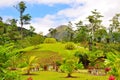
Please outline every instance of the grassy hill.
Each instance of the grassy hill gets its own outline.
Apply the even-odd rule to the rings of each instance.
[[[75,52],[81,49],[85,49],[82,47],[80,47],[78,48],[76,43],[76,49],[74,50],[69,50],[65,49],[65,44],[63,43],[55,43],[53,44],[42,44],[35,46],[33,46],[26,48],[22,50],[24,52],[23,56],[25,57],[25,56],[29,57],[30,56],[36,56],[38,58],[38,62],[41,64],[50,64],[50,63],[63,60],[65,58],[71,58],[75,57],[73,56]]]

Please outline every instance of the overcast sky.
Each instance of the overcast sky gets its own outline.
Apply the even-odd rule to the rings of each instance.
[[[90,15],[92,10],[96,9],[104,16],[103,19],[103,24],[107,26],[108,28],[109,21],[116,13],[120,13],[120,0],[22,0],[25,1],[27,8],[25,12],[25,13],[29,13],[32,17],[31,23],[30,25],[34,26],[36,30],[37,34],[38,33],[42,31],[45,35],[47,33],[49,28],[54,28],[60,25],[64,24],[68,24],[69,21],[72,21],[74,23],[78,22],[80,20],[86,21],[86,17],[89,15]],[[1,0],[0,3],[0,16],[3,17],[4,21],[8,18],[14,18],[19,19],[19,13],[13,6],[13,5],[17,5],[21,0]],[[30,27],[24,26],[25,28],[29,28]]]

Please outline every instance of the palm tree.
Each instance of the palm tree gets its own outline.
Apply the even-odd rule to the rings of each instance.
[[[25,74],[29,75],[32,68],[34,68],[36,63],[35,61],[37,60],[36,56],[31,56],[30,58],[26,59],[26,67],[22,68],[22,70],[27,70],[27,73]]]

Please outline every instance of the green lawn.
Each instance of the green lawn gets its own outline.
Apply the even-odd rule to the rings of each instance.
[[[66,73],[55,72],[45,71],[41,71],[36,73],[34,74],[36,75],[24,75],[22,76],[22,80],[27,80],[28,77],[32,77],[33,79],[34,80],[108,80],[108,76],[97,76],[86,73],[73,73],[72,76],[76,77],[74,78],[66,78]]]

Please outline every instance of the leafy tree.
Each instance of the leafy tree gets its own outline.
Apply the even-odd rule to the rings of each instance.
[[[97,12],[96,8],[94,11],[91,11],[93,15],[88,16],[87,19],[89,20],[91,27],[90,25],[91,32],[90,30],[92,37],[93,41],[94,39],[94,32],[101,27],[101,22],[103,21],[99,18],[104,17],[99,13],[101,12]]]
[[[119,42],[120,44],[120,32],[113,32],[113,35],[114,43],[118,43]]]
[[[114,17],[110,20],[111,22],[109,29],[109,34],[111,42],[112,41],[114,41],[114,37],[116,36],[113,36],[113,32],[118,32],[120,28],[120,21],[119,17],[120,19],[120,14],[115,14],[117,15],[113,16]]]
[[[87,41],[87,37],[88,33],[87,26],[82,24],[84,23],[81,21],[80,21],[77,23],[76,24],[77,29],[75,37],[75,42],[83,42]]]
[[[36,29],[32,26],[31,25],[29,31],[30,29],[30,33],[29,33],[31,36],[32,38],[32,34],[35,30]]]
[[[101,42],[102,39],[106,40],[105,39],[107,35],[108,35],[106,29],[104,28],[103,28],[96,30],[95,35],[95,36],[97,40],[97,42]]]
[[[21,1],[20,3],[19,1],[19,4],[15,6],[14,7],[19,11],[20,15],[20,19],[21,31],[21,35],[23,38],[23,31],[22,31],[24,23],[25,24],[29,24],[30,19],[31,21],[31,16],[28,14],[23,15],[25,14],[23,14],[26,8],[27,8],[25,2]]]
[[[93,50],[92,49],[93,44],[92,46],[93,42],[94,40],[95,42],[95,31],[98,30],[101,26],[101,22],[103,21],[99,18],[104,17],[98,12],[97,12],[96,8],[95,10],[90,12],[92,12],[92,15],[88,16],[87,18],[90,23],[89,27],[91,28],[89,28],[90,32],[89,35],[90,33],[89,37],[90,36],[89,40],[90,38],[89,43],[89,50]]]
[[[119,25],[120,27],[120,22],[119,17],[120,19],[120,14],[117,14],[114,16],[113,17],[110,21],[113,22],[109,25],[111,26],[110,29],[111,27],[111,32],[116,31],[118,31]]]
[[[4,33],[4,36],[10,38],[10,40],[16,41],[20,39],[21,37],[20,33],[18,32],[17,21],[16,19],[7,19],[5,24],[4,22],[6,29],[6,33]]]
[[[7,21],[9,25],[11,25],[13,28],[14,31],[14,28],[17,29],[17,20],[15,19],[8,19]]]
[[[74,32],[72,28],[72,23],[70,22],[68,22],[68,26],[66,30],[67,32],[67,41],[73,41],[73,38]]]

